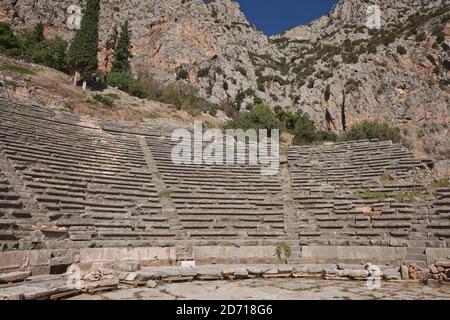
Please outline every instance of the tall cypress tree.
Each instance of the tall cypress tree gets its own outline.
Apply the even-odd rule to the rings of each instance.
[[[131,69],[130,60],[132,58],[131,47],[132,49],[131,40],[131,32],[129,29],[129,25],[127,20],[122,26],[120,34],[117,43],[114,53],[114,55],[111,72],[124,73],[131,73]]]
[[[37,43],[41,42],[45,39],[44,34],[44,25],[40,21],[36,26],[34,30],[34,36],[35,40]]]
[[[100,7],[99,0],[87,0],[85,13],[82,19],[80,28],[77,32],[69,50],[68,57],[69,65],[75,73],[79,72],[81,76],[81,79],[85,81],[91,78],[92,74],[95,73],[98,67],[98,62],[97,58],[99,37],[98,32],[99,15]]]

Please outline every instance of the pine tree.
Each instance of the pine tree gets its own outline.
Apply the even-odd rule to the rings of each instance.
[[[120,34],[117,43],[114,53],[114,55],[111,72],[118,73],[125,73],[130,74],[131,70],[130,59],[132,58],[131,49],[132,48],[131,41],[131,32],[129,29],[128,21],[122,25]]]
[[[77,31],[74,39],[70,47],[68,56],[69,64],[72,70],[75,71],[75,82],[77,77],[77,73],[80,73],[81,77],[84,82],[83,87],[85,87],[86,81],[92,77],[92,74],[96,72],[98,65],[97,55],[98,53],[98,44],[99,38],[98,31],[99,15],[100,7],[99,0],[87,0],[85,13],[81,22],[81,28]]]

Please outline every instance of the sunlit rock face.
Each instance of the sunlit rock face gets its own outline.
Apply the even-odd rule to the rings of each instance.
[[[279,106],[292,109],[301,109],[309,113],[320,127],[341,132],[354,124],[367,119],[385,122],[401,127],[404,135],[413,142],[412,147],[416,152],[443,158],[450,156],[449,123],[449,68],[450,29],[448,1],[393,0],[373,1],[369,4],[362,0],[342,0],[326,15],[305,26],[299,26],[279,35],[268,38],[249,23],[236,2],[229,0],[213,1],[189,0],[101,0],[99,63],[101,69],[108,70],[120,25],[128,19],[133,35],[133,73],[148,72],[161,81],[174,81],[180,68],[187,71],[186,81],[199,89],[199,94],[216,103],[230,102],[244,110],[259,98],[272,107]],[[73,14],[66,11],[72,5],[84,6],[84,1],[70,0],[0,0],[0,20],[9,22],[17,29],[31,28],[41,20],[45,25],[47,36],[57,35],[69,41],[75,32],[66,26]]]

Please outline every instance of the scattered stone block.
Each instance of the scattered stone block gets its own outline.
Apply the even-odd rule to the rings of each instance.
[[[369,272],[366,270],[349,269],[345,270],[337,270],[339,271],[335,274],[339,277],[343,277],[351,279],[364,279],[368,277],[369,276]]]
[[[203,280],[207,281],[212,280],[222,280],[223,278],[222,274],[222,270],[218,268],[205,268],[203,269],[199,269],[198,272],[197,277],[199,280]]]
[[[354,279],[364,279],[368,277],[369,276],[369,272],[366,270],[360,270],[357,269],[353,270],[349,270],[349,275],[348,273],[349,278]]]
[[[135,275],[135,281],[141,281],[156,280],[160,280],[163,275],[163,271],[158,269],[158,270],[154,269],[156,270],[141,270],[136,272]]]
[[[265,278],[273,278],[278,276],[278,268],[271,268],[265,272],[263,276]]]
[[[307,277],[308,275],[308,266],[307,266],[299,265],[301,266],[296,266],[293,268],[292,275],[295,278],[300,278]]]
[[[323,267],[319,265],[309,265],[307,270],[309,271],[306,271],[310,274],[322,274]]]
[[[336,265],[335,267],[332,266],[330,267],[328,266],[325,267],[324,266],[322,272],[325,274],[336,274],[339,270]]]
[[[235,268],[231,267],[224,267],[222,270],[223,276],[227,279],[234,280],[235,278]]]
[[[404,280],[408,280],[409,278],[409,270],[407,266],[402,264],[400,268],[401,278]]]
[[[436,262],[435,266],[437,267],[450,268],[450,260],[446,261],[442,261]]]
[[[341,270],[365,270],[365,266],[363,265],[351,264],[347,264],[339,263],[338,265],[337,263],[337,268]]]
[[[181,268],[168,268],[161,270],[162,272],[162,278],[169,277],[180,277],[181,275]]]
[[[288,265],[284,266],[279,266],[278,269],[278,273],[281,274],[291,274],[293,270],[293,267]]]
[[[234,273],[235,277],[238,279],[247,279],[249,276],[249,274],[246,268],[244,267],[240,268],[237,268]]]
[[[136,261],[122,261],[114,263],[114,270],[122,271],[127,272],[134,272],[140,270],[140,263]]]
[[[180,270],[180,275],[184,277],[196,277],[198,273],[197,269],[190,267],[182,267]]]
[[[7,273],[0,274],[0,284],[4,284],[18,282],[24,281],[25,279],[31,275],[31,271],[27,270],[25,271],[18,271]]]
[[[119,275],[119,279],[121,280],[130,281],[134,281],[136,280],[138,276],[136,272],[133,272],[129,273],[122,273]],[[121,279],[122,277],[122,275],[124,275],[123,279]]]
[[[396,270],[392,269],[388,269],[383,271],[383,279],[390,281],[395,280],[401,280],[402,278],[400,272]]]
[[[111,279],[106,279],[94,281],[93,282],[87,281],[82,281],[81,284],[81,291],[87,293],[92,294],[96,292],[114,290],[118,288],[119,282],[118,278],[109,278]]]
[[[249,266],[248,268],[247,266],[247,270],[250,275],[260,276],[261,275],[264,273],[265,273],[266,270],[261,268],[257,266]]]

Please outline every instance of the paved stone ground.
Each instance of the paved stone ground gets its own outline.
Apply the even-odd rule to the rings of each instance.
[[[233,299],[240,300],[252,299],[259,300],[320,300],[324,299],[335,300],[391,299],[398,300],[450,300],[450,285],[427,285],[412,283],[382,283],[381,289],[369,290],[366,286],[366,282],[344,281],[333,281],[302,279],[285,279],[259,280],[231,281],[197,282],[162,284],[155,288],[140,288],[124,289],[114,292],[101,293],[96,295],[83,295],[71,298],[77,300],[171,300],[175,299],[186,300],[220,299],[229,300]]]

